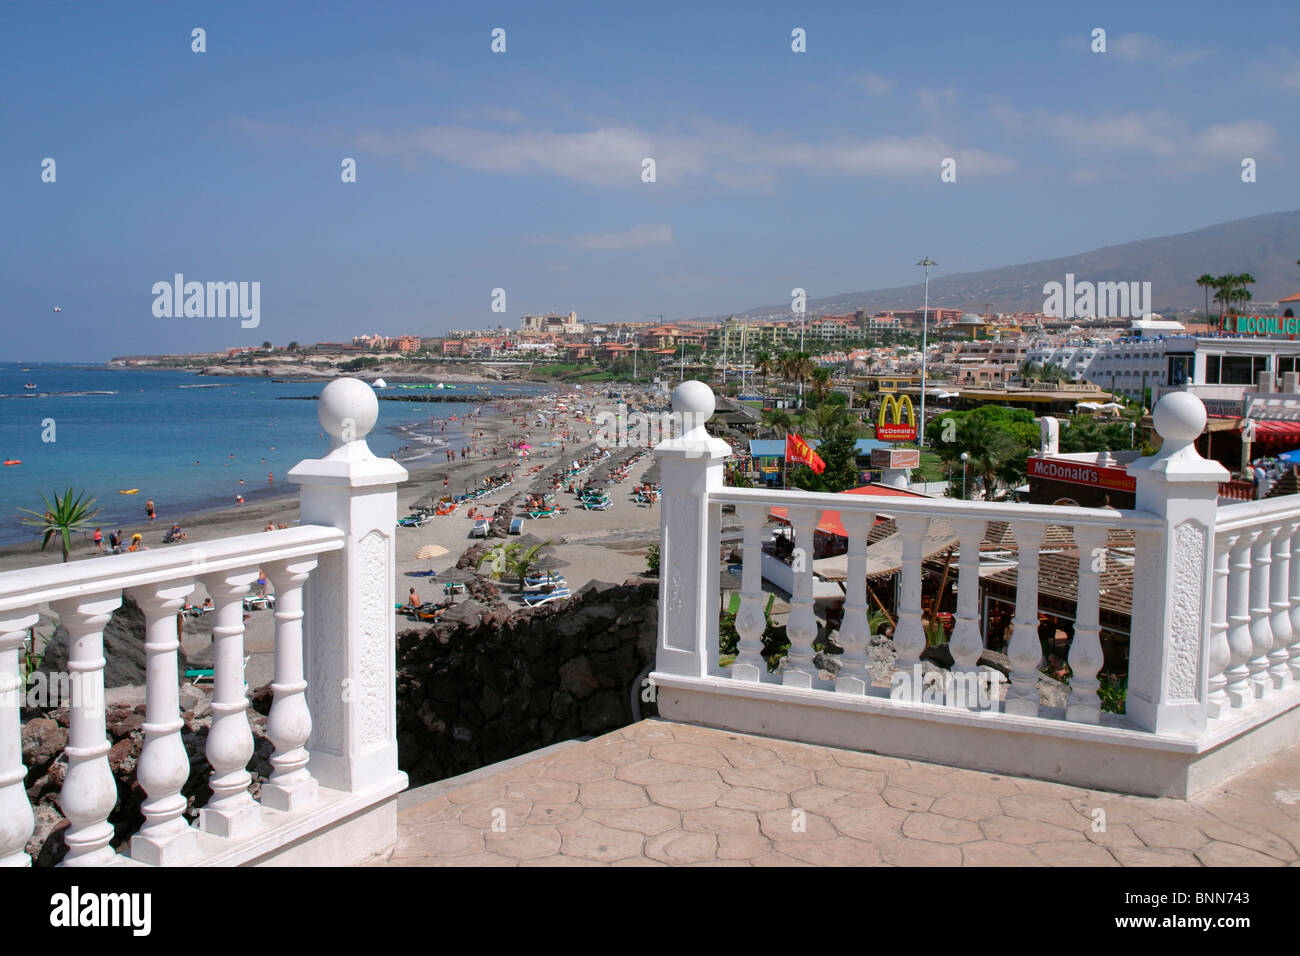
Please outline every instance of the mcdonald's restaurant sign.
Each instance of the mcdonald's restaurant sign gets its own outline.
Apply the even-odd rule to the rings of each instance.
[[[917,436],[917,427],[914,407],[909,396],[886,395],[882,404],[876,428],[876,438],[885,441],[914,441]]]

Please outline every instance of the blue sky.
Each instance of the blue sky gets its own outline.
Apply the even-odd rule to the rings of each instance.
[[[589,322],[713,314],[787,300],[796,285],[815,297],[913,282],[921,255],[935,257],[941,274],[1014,264],[1300,206],[1295,118],[1300,109],[1300,8],[1294,3],[1178,3],[1072,5],[937,3],[922,5],[720,4],[288,4],[5,4],[0,7],[0,221],[0,308],[9,359],[103,360],[113,354],[208,349],[262,342],[336,340],[361,332],[436,334],[447,328],[508,324],[529,311],[574,309]],[[236,319],[154,318],[152,284],[180,272],[190,281],[261,281],[261,326],[243,330]],[[1243,156],[1257,159],[1258,182],[1240,182]],[[357,159],[357,183],[340,182],[342,158]],[[1107,53],[1089,51],[1091,30],[1107,30]],[[939,181],[943,158],[956,159],[957,182]],[[641,182],[641,159],[655,158],[657,182]],[[192,28],[206,29],[206,53],[191,52]],[[506,29],[506,53],[490,52],[494,27]],[[508,295],[505,315],[489,311],[495,287]],[[791,52],[793,28],[806,30],[807,53]],[[41,182],[43,158],[56,159],[57,182]]]

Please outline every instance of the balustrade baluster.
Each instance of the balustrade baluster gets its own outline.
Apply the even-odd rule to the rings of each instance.
[[[1252,641],[1252,655],[1248,663],[1251,684],[1256,698],[1271,696],[1273,690],[1271,677],[1268,673],[1269,655],[1273,645],[1273,636],[1270,621],[1269,597],[1271,569],[1271,544],[1277,532],[1277,527],[1266,527],[1259,531],[1251,549],[1250,596],[1250,630]]]
[[[1209,672],[1207,702],[1207,713],[1209,718],[1218,718],[1227,713],[1231,705],[1226,689],[1228,679],[1226,672],[1232,656],[1227,636],[1228,628],[1227,612],[1228,594],[1229,559],[1228,552],[1234,538],[1228,535],[1215,535],[1208,666]]]
[[[789,516],[795,531],[796,548],[792,561],[794,588],[787,625],[790,644],[784,663],[782,682],[788,686],[810,688],[817,675],[813,662],[813,642],[817,635],[817,622],[814,611],[812,563],[814,558],[814,537],[822,510],[814,507],[790,507]]]
[[[927,644],[923,623],[922,598],[922,563],[923,539],[930,520],[926,516],[909,513],[897,515],[895,520],[901,539],[901,577],[899,605],[894,640],[897,670],[905,674],[909,681],[916,681],[920,671],[920,658]],[[921,688],[915,687],[913,692],[919,696]]]
[[[1074,527],[1073,532],[1079,555],[1075,626],[1068,657],[1071,672],[1066,716],[1069,721],[1100,723],[1099,681],[1096,676],[1105,662],[1099,635],[1099,611],[1100,577],[1106,558],[1107,531],[1103,528],[1080,525]]]
[[[846,567],[846,591],[839,633],[839,643],[844,648],[836,681],[836,692],[865,695],[871,683],[867,650],[870,638],[869,613],[866,591],[866,559],[868,536],[874,523],[874,513],[842,510],[841,519],[848,536],[848,547]]]
[[[214,683],[212,706],[213,717],[204,751],[212,768],[210,779],[212,796],[200,813],[200,827],[206,832],[225,837],[240,837],[255,829],[261,822],[261,809],[249,792],[251,776],[246,767],[254,751],[254,741],[247,715],[248,700],[244,674],[244,651],[243,598],[258,575],[256,569],[205,577],[203,581],[216,606],[213,631]]]
[[[318,783],[308,770],[309,754],[305,746],[310,735],[312,722],[306,695],[307,683],[304,678],[303,637],[303,584],[317,564],[316,558],[279,562],[269,565],[268,572],[276,593],[275,672],[272,688],[274,696],[267,723],[267,735],[276,747],[270,761],[274,769],[270,778],[261,789],[260,799],[263,806],[286,812],[301,809],[312,804],[318,796]]]
[[[740,607],[734,625],[738,635],[737,657],[730,670],[733,679],[757,682],[766,670],[766,663],[762,656],[762,636],[766,629],[766,620],[762,582],[762,535],[768,511],[765,507],[746,505],[738,508],[737,512],[743,523],[743,557]]]
[[[1226,692],[1233,708],[1242,708],[1255,698],[1251,685],[1248,662],[1253,652],[1253,642],[1250,629],[1249,593],[1251,574],[1251,548],[1257,532],[1243,532],[1230,538],[1230,554],[1228,588],[1228,628],[1227,637],[1231,655],[1228,669],[1225,673],[1227,680]]]
[[[1289,664],[1289,649],[1293,636],[1290,618],[1290,570],[1292,539],[1296,524],[1281,524],[1273,543],[1270,582],[1270,625],[1273,641],[1268,657],[1269,663],[1267,674],[1274,690],[1281,690],[1291,686],[1292,680]]]
[[[1300,681],[1300,525],[1291,525],[1292,535],[1291,540],[1292,552],[1289,570],[1290,575],[1289,586],[1289,594],[1291,602],[1290,619],[1292,636],[1288,651],[1289,655],[1289,666],[1294,680]]]
[[[133,589],[129,592],[145,613],[146,624],[146,712],[143,727],[145,738],[137,765],[137,780],[147,795],[140,808],[146,821],[131,840],[131,858],[153,865],[179,865],[198,853],[197,835],[183,816],[188,799],[180,793],[191,772],[188,755],[181,736],[184,723],[180,715],[178,661],[180,642],[176,615],[195,586],[192,579]]]
[[[1042,656],[1042,646],[1039,637],[1038,600],[1039,550],[1045,535],[1045,528],[1040,524],[1022,521],[1013,521],[1013,530],[1018,550],[1017,594],[1014,629],[1007,653],[1012,662],[1011,685],[1008,690],[1005,708],[1006,713],[1034,716],[1038,714],[1040,703],[1038,687],[1038,666]]]
[[[949,646],[954,661],[953,674],[979,675],[978,661],[984,649],[984,643],[979,628],[979,574],[980,546],[985,530],[985,521],[981,519],[956,519],[951,523],[960,544],[957,611]],[[957,706],[978,707],[978,678],[967,677],[949,680],[950,695],[948,703]]]
[[[39,621],[37,613],[9,613],[0,620],[0,867],[30,866],[30,858],[24,850],[34,831],[35,819],[24,785],[26,769],[22,762],[20,711],[24,703],[25,682],[19,658],[19,650],[25,639],[27,631]]]
[[[117,785],[107,759],[111,747],[106,734],[103,629],[121,602],[121,594],[81,597],[52,602],[52,608],[68,633],[68,666],[72,696],[69,712],[69,740],[65,750],[68,765],[58,803],[69,824],[64,836],[68,851],[62,866],[100,866],[114,862],[119,854],[109,845],[115,830],[107,821],[117,801]]]

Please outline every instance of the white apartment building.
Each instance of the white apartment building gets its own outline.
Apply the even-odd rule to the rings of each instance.
[[[1032,345],[1026,350],[1025,357],[1028,361],[1040,366],[1051,364],[1062,367],[1074,382],[1084,380],[1089,369],[1099,351],[1107,344],[1103,339],[1074,339],[1059,343],[1038,342]]]

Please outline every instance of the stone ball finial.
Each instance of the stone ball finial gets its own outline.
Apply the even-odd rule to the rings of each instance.
[[[371,386],[357,378],[340,378],[329,383],[321,392],[318,403],[318,418],[326,433],[344,443],[364,438],[374,426],[378,417],[378,401]]]
[[[672,410],[685,421],[701,425],[713,415],[716,407],[714,394],[708,385],[700,381],[690,380],[682,383],[674,389],[672,396]]]
[[[1202,433],[1207,421],[1207,415],[1205,407],[1201,400],[1189,392],[1178,391],[1166,394],[1157,404],[1153,413],[1153,423],[1156,431],[1164,440],[1184,444],[1189,443]]]

